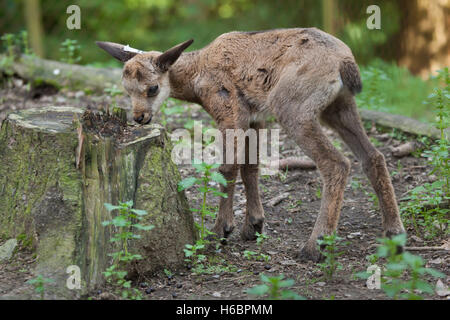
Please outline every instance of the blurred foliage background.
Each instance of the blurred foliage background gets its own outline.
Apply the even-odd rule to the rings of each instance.
[[[178,43],[191,38],[196,39],[191,49],[200,49],[222,33],[238,30],[245,31],[293,27],[318,27],[336,36],[349,45],[362,69],[365,77],[382,83],[387,79],[398,82],[397,86],[387,85],[377,87],[392,91],[390,103],[408,104],[410,98],[417,102],[427,96],[431,85],[412,75],[427,79],[432,72],[450,64],[448,31],[450,26],[450,0],[254,0],[85,0],[73,1],[51,0],[0,0],[0,34],[15,33],[28,29],[33,50],[44,58],[62,60],[61,43],[66,39],[76,39],[81,46],[81,59],[79,63],[100,66],[121,66],[94,45],[96,40],[119,42],[144,50],[164,50]],[[66,12],[67,6],[77,4],[81,9],[81,30],[69,30],[66,26],[66,21],[69,16]],[[368,6],[374,4],[381,8],[381,30],[369,30],[365,24],[369,15],[366,11]],[[380,71],[381,75],[373,71],[373,67]],[[407,113],[415,114],[416,110]]]

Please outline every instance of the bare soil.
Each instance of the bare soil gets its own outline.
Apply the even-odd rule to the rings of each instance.
[[[320,194],[321,180],[317,170],[299,170],[283,172],[274,176],[260,177],[260,189],[266,216],[265,232],[269,237],[260,249],[255,242],[242,242],[239,233],[245,217],[245,196],[242,181],[238,178],[234,202],[236,228],[226,245],[211,246],[208,250],[209,273],[195,274],[189,264],[179,270],[166,270],[153,275],[141,275],[133,282],[146,299],[251,299],[244,290],[261,283],[260,274],[273,275],[284,274],[286,278],[295,279],[295,285],[290,289],[309,299],[388,299],[381,290],[368,290],[364,280],[356,278],[354,273],[366,270],[368,264],[366,256],[376,252],[376,239],[382,235],[380,211],[370,196],[374,193],[361,169],[361,165],[334,133],[325,129],[330,138],[352,162],[352,166],[337,233],[348,243],[340,248],[344,253],[338,260],[343,266],[330,281],[324,280],[323,274],[315,263],[300,263],[294,257],[311,232],[320,206]],[[33,93],[21,79],[14,79],[9,87],[0,90],[0,121],[4,119],[7,113],[18,109],[53,105],[58,106],[77,106],[101,111],[113,101],[107,95],[87,95],[83,92],[73,92],[64,90],[57,92],[48,89]],[[435,179],[425,158],[410,156],[399,158],[392,157],[390,149],[414,137],[394,135],[381,131],[372,125],[368,131],[371,139],[376,140],[378,149],[385,155],[398,199],[402,199],[409,189]],[[24,282],[33,277],[32,269],[35,258],[33,251],[24,244],[19,247],[11,262],[0,264],[0,297],[31,290]],[[441,281],[450,286],[450,251],[441,250],[415,251],[427,261],[427,265],[442,272],[447,276]],[[168,117],[167,126],[169,130],[181,127],[190,119],[203,120],[203,126],[208,126],[212,119],[198,106],[184,105],[185,111]],[[410,228],[407,246],[439,246],[449,239],[437,237],[428,242]],[[282,132],[281,157],[303,156],[301,150]],[[271,257],[268,262],[245,259],[244,250],[259,251]],[[191,207],[198,208],[202,199],[200,193],[193,188],[186,191]],[[93,299],[115,298],[110,289],[106,287],[90,293],[89,297]],[[184,165],[180,170],[183,178],[195,175],[194,168]],[[126,96],[117,100],[119,106],[130,109],[130,101]],[[277,204],[271,204],[272,199],[286,193]],[[427,299],[449,299],[436,295],[427,296]],[[210,205],[218,205],[218,198],[209,199]],[[207,225],[211,230],[213,223],[212,219],[207,219]],[[268,123],[272,127],[278,127],[276,123]],[[162,120],[156,116],[155,122]]]

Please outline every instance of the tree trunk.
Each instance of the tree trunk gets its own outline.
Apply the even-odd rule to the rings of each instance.
[[[41,9],[39,0],[24,0],[24,8],[25,18],[27,30],[29,30],[29,37],[32,49],[37,55],[41,57],[45,57],[45,52],[43,44],[43,29],[41,17]]]
[[[334,0],[322,0],[322,16],[323,30],[328,33],[335,35],[336,33],[335,22],[335,18],[337,7]]]
[[[414,73],[427,77],[429,73],[450,65],[450,37],[448,31],[450,28],[450,1],[446,0],[435,1],[425,0],[400,0],[399,8],[403,10],[401,25],[401,30],[398,39],[399,43],[398,60],[399,64],[406,67]]]
[[[107,138],[75,128],[81,128],[78,118],[83,114],[81,109],[66,107],[47,107],[40,109],[29,109],[12,114],[2,123],[0,134],[0,237],[6,239],[19,237],[31,240],[37,255],[35,275],[41,274],[56,281],[49,289],[54,298],[70,298],[85,293],[103,283],[102,273],[112,263],[108,253],[114,251],[110,242],[111,229],[102,226],[102,221],[111,220],[111,214],[105,210],[104,203],[118,203],[133,200],[136,208],[149,211],[143,224],[153,224],[155,229],[141,233],[142,239],[132,241],[132,247],[144,257],[136,266],[138,271],[148,273],[165,268],[174,268],[183,264],[184,258],[183,248],[186,243],[192,243],[195,239],[193,221],[184,193],[176,192],[180,176],[176,166],[171,160],[171,144],[162,128],[154,126],[136,127],[127,139],[121,140],[114,136]],[[66,286],[67,277],[66,268],[71,265],[79,266],[81,270],[82,290],[69,290]]]

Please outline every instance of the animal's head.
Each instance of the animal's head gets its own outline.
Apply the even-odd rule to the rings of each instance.
[[[150,122],[154,113],[158,111],[161,105],[170,95],[170,87],[168,71],[182,53],[194,40],[191,39],[176,46],[168,50],[163,53],[155,51],[144,52],[119,44],[108,42],[96,42],[97,45],[119,61],[124,62],[122,81],[123,86],[131,98],[133,110],[133,117],[135,121],[141,124],[146,124]]]

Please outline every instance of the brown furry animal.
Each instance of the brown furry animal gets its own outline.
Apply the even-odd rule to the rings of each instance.
[[[264,128],[264,118],[269,114],[274,115],[282,126],[304,151],[317,165],[324,183],[320,212],[309,240],[302,248],[300,257],[315,260],[321,258],[315,240],[336,230],[343,199],[344,190],[350,169],[350,163],[331,143],[321,129],[320,121],[335,129],[359,159],[378,197],[382,213],[383,228],[386,235],[390,236],[405,232],[400,218],[394,191],[383,155],[371,144],[361,124],[354,97],[362,88],[359,70],[351,51],[345,44],[333,36],[314,28],[297,28],[256,32],[234,32],[223,34],[203,49],[186,53],[182,53],[193,41],[189,40],[163,53],[154,51],[144,52],[132,52],[122,45],[106,42],[96,42],[100,47],[125,64],[123,71],[123,85],[132,99],[134,119],[139,123],[148,123],[163,101],[170,96],[176,98],[200,104],[215,120],[220,130],[233,129]],[[218,237],[227,237],[234,229],[233,205],[234,183],[239,169],[244,184],[247,198],[246,218],[241,234],[244,239],[255,239],[255,232],[263,232],[264,212],[259,193],[257,164],[225,164],[220,167],[220,171],[230,183],[222,189],[229,197],[220,199],[220,207],[214,230]]]

